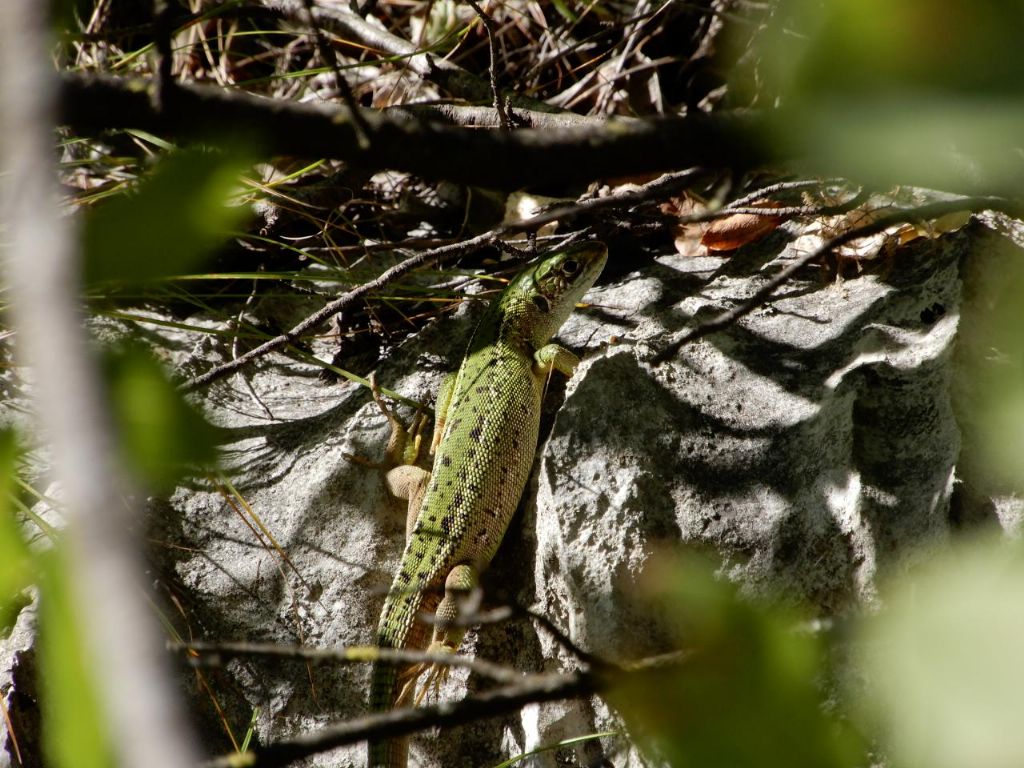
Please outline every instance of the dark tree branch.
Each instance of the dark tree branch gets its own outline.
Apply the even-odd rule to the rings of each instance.
[[[749,117],[695,115],[687,118],[646,121],[609,122],[600,126],[548,130],[492,131],[469,129],[407,119],[368,109],[362,111],[371,146],[362,149],[348,110],[341,107],[301,104],[257,97],[216,87],[180,83],[176,89],[173,109],[155,107],[148,96],[153,81],[64,73],[62,77],[61,122],[81,132],[133,127],[172,137],[213,139],[249,131],[262,139],[265,150],[274,154],[341,159],[361,168],[402,170],[429,178],[439,178],[491,188],[513,189],[528,185],[587,183],[591,180],[696,166],[744,169],[771,159],[770,153],[758,142],[758,120]]]
[[[154,0],[153,5],[154,29],[154,41],[158,59],[156,71],[156,86],[153,90],[154,105],[158,109],[164,109],[169,105],[172,97],[172,90],[175,86],[173,77],[172,18],[172,11],[170,3],[165,0]]]
[[[386,107],[383,113],[413,120],[427,120],[468,127],[485,128],[501,128],[499,113],[492,107],[472,106],[442,103],[440,104],[411,104]],[[559,129],[587,127],[597,129],[604,127],[607,122],[607,117],[583,115],[570,112],[541,112],[516,108],[514,114],[516,126],[520,128],[538,128]],[[623,123],[637,120],[636,118],[616,117]]]
[[[232,754],[206,762],[203,768],[236,768],[242,765],[258,768],[274,768],[345,745],[365,741],[399,737],[432,727],[449,727],[517,711],[527,704],[589,697],[607,686],[606,678],[589,673],[527,675],[520,683],[476,694],[456,702],[444,702],[431,707],[398,709],[328,726],[319,730],[281,741],[241,755]]]
[[[322,729],[277,742],[246,753],[228,755],[205,762],[202,768],[238,768],[243,765],[258,768],[276,768],[345,745],[363,741],[400,737],[429,728],[459,725],[517,711],[527,704],[584,698],[601,693],[625,678],[655,668],[677,667],[689,663],[693,653],[680,650],[617,665],[603,661],[587,670],[577,672],[521,675],[515,682],[492,690],[474,694],[456,702],[444,702],[429,707],[396,709],[330,725]]]

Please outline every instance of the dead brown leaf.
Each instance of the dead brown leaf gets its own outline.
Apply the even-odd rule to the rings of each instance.
[[[710,223],[699,242],[711,252],[723,252],[735,250],[742,246],[757,240],[774,230],[784,221],[785,217],[745,213],[738,213]]]

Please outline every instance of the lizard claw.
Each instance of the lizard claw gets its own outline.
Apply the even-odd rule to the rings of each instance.
[[[441,686],[446,682],[450,675],[451,669],[449,665],[426,662],[420,662],[410,667],[399,675],[401,689],[396,701],[396,706],[418,706],[426,699],[432,695],[434,699],[439,699]],[[427,653],[455,653],[456,649],[442,642],[433,641],[427,649]],[[419,679],[426,675],[421,686]]]
[[[426,677],[415,700],[415,705],[419,706],[428,696],[432,694],[435,700],[439,699],[441,686],[445,683],[450,675],[451,667],[445,665],[431,664],[426,671]]]

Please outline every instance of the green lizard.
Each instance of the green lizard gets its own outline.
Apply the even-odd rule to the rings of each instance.
[[[493,558],[520,498],[535,457],[544,385],[554,369],[570,377],[579,361],[571,352],[549,341],[599,275],[608,255],[602,243],[588,242],[569,247],[543,259],[517,276],[489,308],[477,327],[458,371],[444,380],[438,395],[433,442],[429,450],[434,457],[432,472],[418,465],[424,418],[418,413],[408,430],[384,404],[375,386],[374,397],[393,429],[385,460],[396,465],[385,477],[391,494],[408,501],[407,542],[398,570],[384,604],[375,637],[379,647],[457,652],[465,630],[453,624],[458,614],[458,601],[476,587],[478,575]],[[372,673],[370,708],[380,711],[409,702],[417,680],[427,667],[421,664],[398,669],[392,664],[376,663]],[[399,739],[369,744],[369,768],[405,768],[408,743]],[[434,613],[432,635],[430,626],[420,617]],[[444,671],[433,670],[433,682],[443,677]]]

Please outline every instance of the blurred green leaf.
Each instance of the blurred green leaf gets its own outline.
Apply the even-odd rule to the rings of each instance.
[[[770,139],[805,157],[811,166],[876,184],[917,183],[941,188],[1016,191],[1024,175],[1024,165],[1016,151],[1024,128],[1024,13],[1018,0],[809,0],[784,0],[773,17],[772,29],[761,39],[759,75],[780,98],[777,127]],[[752,85],[736,82],[737,91],[751,90]]]
[[[18,612],[28,599],[21,594],[32,581],[34,570],[30,554],[22,537],[19,525],[14,513],[13,498],[17,468],[18,447],[14,433],[3,429],[0,433],[0,637],[7,635]]]
[[[240,189],[239,175],[252,164],[250,159],[238,152],[185,149],[168,153],[150,175],[141,181],[136,188],[89,211],[84,222],[85,281],[87,285],[106,281],[138,283],[183,273],[194,269],[249,216],[248,208],[231,202]]]
[[[954,383],[955,403],[963,447],[957,470],[958,478],[970,484],[972,492],[987,495],[1024,494],[1024,336],[1019,332],[1024,325],[1024,266],[1018,248],[1011,240],[992,237],[984,240],[984,258],[971,259],[964,272],[965,290],[960,308]]]
[[[1024,729],[1020,728],[1024,669],[1024,554],[1019,542],[987,540],[960,547],[936,559],[911,577],[904,576],[888,594],[885,610],[864,627],[861,660],[868,681],[861,708],[884,733],[894,764],[907,768],[1006,768],[1024,765]]]
[[[556,11],[567,21],[571,23],[575,23],[578,21],[578,17],[564,0],[552,0],[552,3]]]
[[[55,768],[107,768],[115,764],[90,667],[86,662],[81,630],[82,622],[89,619],[81,610],[85,607],[75,603],[63,548],[58,547],[42,556],[43,574],[41,585],[38,647],[43,748],[49,765]]]
[[[852,734],[822,711],[823,694],[815,682],[825,671],[823,653],[816,638],[798,631],[796,617],[739,599],[730,584],[714,578],[709,565],[694,558],[657,566],[646,576],[655,604],[674,629],[677,644],[691,653],[681,665],[654,669],[630,677],[628,682],[612,692],[610,699],[624,717],[631,732],[655,754],[677,768],[825,768],[858,765],[863,754]]]
[[[126,462],[149,483],[154,490],[167,490],[185,474],[199,467],[215,463],[219,431],[207,422],[202,415],[187,403],[166,377],[161,365],[145,350],[136,346],[128,346],[111,351],[106,358],[106,373],[112,408]]]
[[[76,16],[84,16],[86,19],[92,10],[85,3],[78,0],[49,0],[50,24],[51,30],[57,39],[73,35],[79,31]]]
[[[928,93],[944,96],[965,95],[973,98],[980,95],[1019,96],[1024,90],[1024,58],[1020,50],[1024,21],[1020,0],[831,0],[827,4],[805,0],[786,0],[788,15],[813,23],[793,71],[793,96],[806,99],[831,93],[853,98],[874,100]],[[787,48],[792,55],[795,41],[790,36]]]

